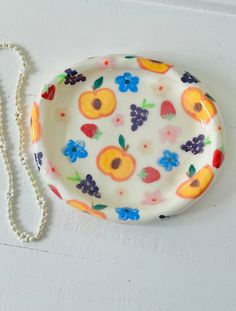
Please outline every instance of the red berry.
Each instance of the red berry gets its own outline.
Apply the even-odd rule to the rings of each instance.
[[[50,85],[52,86],[49,86],[45,92],[41,94],[42,97],[48,100],[53,100],[55,93],[56,88],[55,85]]]
[[[87,136],[91,138],[93,138],[97,131],[97,126],[94,124],[85,124],[81,126],[81,131]]]
[[[99,130],[97,126],[95,124],[91,124],[87,123],[88,124],[85,124],[81,126],[81,130],[86,136],[90,138],[94,138],[98,139],[101,134],[102,134]]]
[[[147,183],[151,183],[159,180],[161,176],[160,177],[160,173],[157,169],[150,167],[146,167],[144,168],[143,168],[139,175],[141,178],[143,182]]]
[[[220,168],[220,167],[222,164],[224,160],[224,154],[221,150],[217,149],[216,149],[213,154],[213,156],[212,165],[216,168]]]
[[[166,100],[162,102],[160,112],[161,117],[165,119],[169,119],[176,115],[176,111],[173,104],[170,101]]]
[[[49,185],[49,187],[53,193],[59,197],[61,200],[62,198],[62,197],[60,193],[56,187],[52,185]]]

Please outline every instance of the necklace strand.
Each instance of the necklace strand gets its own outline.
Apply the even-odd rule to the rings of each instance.
[[[38,229],[35,234],[34,234],[20,230],[16,222],[14,215],[14,182],[12,166],[8,157],[6,136],[5,132],[3,128],[3,99],[0,95],[0,152],[2,155],[6,170],[8,179],[8,188],[6,196],[7,198],[7,214],[10,226],[13,231],[21,241],[25,242],[29,242],[39,240],[43,233],[47,219],[48,214],[47,211],[46,203],[40,192],[39,188],[31,170],[28,164],[26,155],[24,149],[25,139],[24,128],[22,122],[22,97],[23,85],[26,78],[26,73],[27,65],[26,58],[23,52],[17,45],[13,44],[0,44],[0,49],[10,49],[17,53],[20,59],[21,63],[19,73],[19,77],[17,83],[15,97],[15,119],[19,132],[19,159],[26,172],[35,193],[37,205],[41,211],[42,214]]]

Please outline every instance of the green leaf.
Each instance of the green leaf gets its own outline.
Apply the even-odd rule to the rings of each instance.
[[[205,96],[207,97],[214,102],[215,102],[215,99],[208,93],[206,93]]]
[[[75,177],[71,176],[72,177],[67,177],[67,179],[73,182],[77,182],[77,179]]]
[[[75,174],[77,177],[81,179],[80,175],[76,170]]]
[[[107,207],[107,205],[99,204],[95,204],[97,205],[92,205],[92,209],[97,210],[101,210]]]
[[[62,73],[58,75],[57,78],[57,83],[60,84],[64,82],[66,77],[66,73]]]
[[[102,86],[103,82],[103,76],[101,76],[101,77],[94,81],[93,88],[95,90],[100,87]]]
[[[156,106],[155,105],[154,103],[148,103],[145,105],[145,109],[150,109]]]
[[[66,78],[67,74],[66,73],[62,73],[58,75],[57,78]]]
[[[119,144],[124,151],[125,149],[125,139],[123,135],[120,135],[119,138]]]
[[[70,177],[67,177],[68,180],[75,182],[80,182],[81,180],[81,178],[78,172],[75,172],[75,175]]]
[[[142,102],[141,107],[142,108],[144,109],[146,104],[146,99],[144,98]]]
[[[170,121],[176,116],[173,114],[166,114],[161,117]]]
[[[93,139],[94,137],[97,141],[103,133],[101,131],[97,130],[97,131],[93,137]]]
[[[156,106],[155,105],[154,103],[148,103],[146,99],[144,98],[141,105],[141,108],[146,109],[150,109]]]
[[[189,177],[192,177],[196,172],[196,168],[194,167],[195,166],[191,164],[189,167],[188,174]]]
[[[209,137],[210,136],[206,137],[205,142],[204,140],[205,145],[207,145],[211,144],[211,141]]]
[[[49,85],[45,84],[42,90],[42,94],[43,93],[48,91],[48,86]]]
[[[219,149],[223,154],[225,152],[225,148],[223,144]]]
[[[136,57],[137,56],[128,55],[124,57],[127,59],[131,59]]]
[[[140,170],[142,171],[137,175],[142,179],[144,179],[147,175],[147,174],[144,170]]]

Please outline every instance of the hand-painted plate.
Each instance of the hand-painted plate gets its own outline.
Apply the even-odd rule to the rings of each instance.
[[[224,159],[223,132],[222,121],[214,99],[197,78],[186,71],[177,69],[171,65],[141,57],[122,55],[110,55],[112,56],[90,58],[76,65],[61,71],[41,92],[33,107],[31,119],[31,138],[36,150],[34,156],[39,170],[49,187],[57,196],[68,204],[84,212],[100,218],[129,223],[136,223],[157,218],[164,218],[180,212],[190,205],[205,192],[214,179]]]

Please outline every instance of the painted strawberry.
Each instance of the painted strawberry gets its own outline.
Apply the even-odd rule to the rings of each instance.
[[[216,149],[213,154],[213,158],[212,163],[213,166],[218,169],[222,164],[224,160],[224,153],[223,148],[219,148],[221,149]]]
[[[92,124],[86,123],[88,124],[85,124],[81,126],[81,130],[87,137],[92,138],[99,139],[99,138],[102,134],[102,133],[97,126],[98,125]]]
[[[159,180],[161,176],[159,171],[157,169],[150,167],[146,167],[144,168],[143,168],[139,174],[139,178],[140,176],[142,180],[144,183],[151,183]]]
[[[160,114],[162,118],[170,120],[176,115],[176,111],[173,104],[168,100],[166,100],[162,102],[160,110]]]
[[[53,185],[49,185],[49,187],[54,194],[58,196],[56,197],[60,197],[58,198],[62,199],[62,197],[60,193],[57,188]]]
[[[55,85],[51,84],[53,85],[45,86],[44,90],[43,88],[43,93],[41,95],[44,99],[51,100],[53,100],[55,93],[56,88]]]

